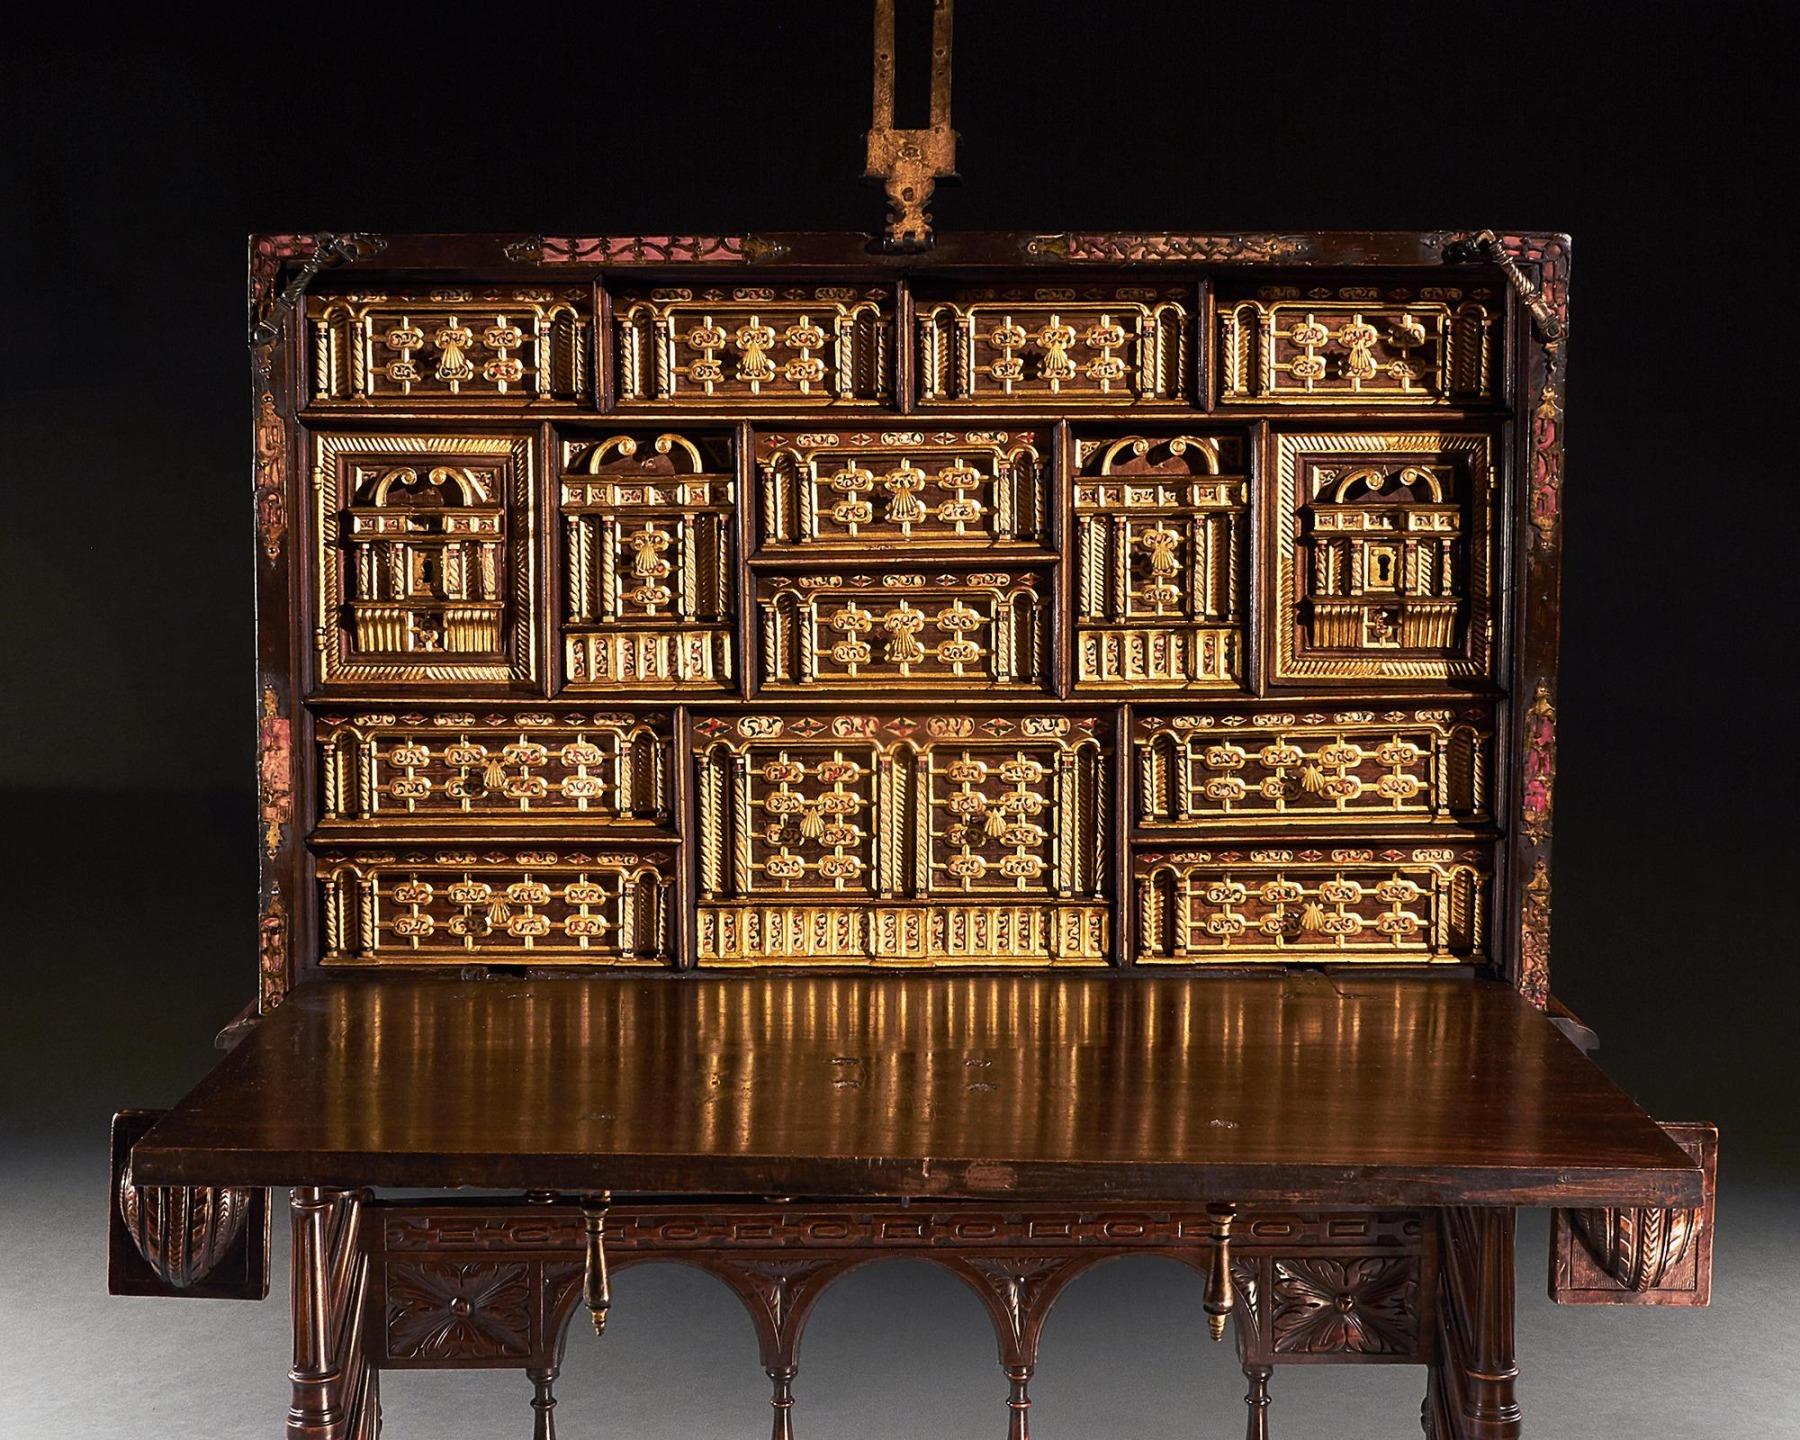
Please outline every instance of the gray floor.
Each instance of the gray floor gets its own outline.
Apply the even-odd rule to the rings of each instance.
[[[109,1299],[105,1293],[101,1147],[80,1154],[14,1138],[0,1173],[0,1429],[7,1437],[275,1437],[286,1402],[287,1325],[284,1223],[277,1217],[277,1279],[267,1303]],[[1792,1192],[1730,1176],[1720,1214],[1714,1306],[1709,1312],[1555,1308],[1542,1298],[1547,1230],[1541,1212],[1530,1213],[1521,1233],[1519,1336],[1529,1434],[1602,1440],[1719,1434],[1800,1437],[1800,1350],[1784,1318],[1800,1288],[1799,1207]],[[1004,1389],[985,1316],[959,1283],[918,1263],[895,1261],[855,1274],[825,1298],[810,1324],[802,1360],[796,1421],[802,1440],[992,1437],[1005,1433]],[[1197,1276],[1171,1262],[1142,1259],[1113,1263],[1075,1282],[1047,1326],[1031,1416],[1037,1439],[1237,1435],[1244,1416],[1231,1348],[1205,1342]],[[558,1416],[563,1435],[714,1440],[767,1434],[766,1392],[749,1323],[735,1300],[711,1278],[679,1266],[651,1266],[617,1277],[613,1318],[604,1342],[574,1328]],[[1277,1436],[1367,1440],[1414,1436],[1424,1373],[1413,1367],[1278,1371],[1271,1414]],[[386,1440],[529,1435],[528,1385],[516,1373],[385,1376]]]

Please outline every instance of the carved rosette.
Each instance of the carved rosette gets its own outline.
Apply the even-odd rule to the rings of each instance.
[[[1274,1353],[1309,1354],[1412,1355],[1419,1345],[1419,1273],[1416,1261],[1409,1258],[1369,1256],[1346,1259],[1314,1258],[1277,1259],[1274,1263],[1272,1331]]]
[[[387,1276],[387,1330],[389,1354],[395,1358],[461,1361],[527,1357],[532,1354],[531,1313],[536,1297],[528,1265],[521,1263],[422,1263],[390,1264]]]
[[[120,1171],[117,1198],[119,1212],[136,1250],[160,1281],[181,1290],[203,1281],[223,1260],[243,1231],[251,1204],[251,1191],[233,1187],[187,1187],[135,1186],[129,1160]]]

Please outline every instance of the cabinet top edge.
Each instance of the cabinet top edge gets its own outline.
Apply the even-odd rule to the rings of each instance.
[[[470,270],[572,275],[616,269],[846,269],[898,275],[960,269],[1027,269],[1057,266],[1108,268],[1238,266],[1379,268],[1467,264],[1474,256],[1464,251],[1482,231],[1481,230],[1377,230],[944,232],[929,249],[891,252],[874,235],[848,231],[787,231],[653,235],[557,235],[521,232],[374,234],[367,232],[252,233],[247,242],[252,273],[267,273],[287,261],[304,262],[323,241],[354,233],[364,244],[355,259],[389,270]],[[1496,231],[1506,251],[1518,259],[1567,258],[1571,241],[1565,232]]]

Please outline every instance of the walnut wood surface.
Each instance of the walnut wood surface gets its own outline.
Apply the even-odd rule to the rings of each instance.
[[[1375,977],[770,976],[718,980],[640,976],[471,982],[410,977],[305,984],[137,1146],[133,1160],[144,1183],[466,1186],[640,1192],[1109,1200],[1208,1198],[1372,1205],[1635,1203],[1699,1204],[1702,1175],[1693,1161],[1515,991],[1487,982]]]

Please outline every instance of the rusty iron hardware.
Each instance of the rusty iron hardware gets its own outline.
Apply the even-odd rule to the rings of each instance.
[[[1484,259],[1498,266],[1530,312],[1537,335],[1546,342],[1555,342],[1564,338],[1565,324],[1543,292],[1542,286],[1524,270],[1502,244],[1499,235],[1492,228],[1476,231],[1460,244],[1445,250],[1446,259]]]
[[[254,347],[270,346],[279,336],[287,315],[297,307],[311,282],[321,270],[339,263],[353,263],[384,251],[388,242],[379,236],[363,232],[349,232],[342,235],[320,232],[313,252],[300,265],[285,287],[267,301],[251,329],[250,344]]]
[[[895,129],[895,0],[875,0],[873,123],[867,134],[866,179],[884,183],[890,211],[884,245],[889,250],[913,251],[927,249],[933,242],[929,205],[939,179],[955,178],[956,133],[950,125],[950,97],[953,0],[933,0],[929,126],[924,129]]]

